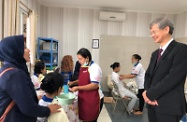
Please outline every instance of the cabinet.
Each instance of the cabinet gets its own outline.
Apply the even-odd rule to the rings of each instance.
[[[50,38],[38,37],[37,55],[37,59],[45,61],[46,69],[48,70],[52,70],[57,67],[58,63],[58,40],[54,39],[55,38]]]

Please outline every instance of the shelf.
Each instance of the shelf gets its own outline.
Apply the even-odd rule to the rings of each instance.
[[[53,50],[39,50],[39,53],[59,53],[57,51]]]
[[[51,41],[55,43],[59,43],[57,42],[59,41],[53,38],[50,38],[38,37],[38,40],[41,40],[47,42],[51,42]]]
[[[37,59],[45,61],[47,63],[45,63],[47,71],[48,70],[52,70],[58,66],[58,40],[57,40],[53,38],[38,37],[37,55]],[[43,43],[44,45],[45,43],[45,49],[44,47]]]
[[[53,67],[49,66],[46,66],[46,70],[53,70],[57,67],[55,66],[51,66]]]
[[[59,65],[56,63],[54,63],[50,64],[52,63],[45,63],[46,66],[52,66],[50,65],[55,66]]]

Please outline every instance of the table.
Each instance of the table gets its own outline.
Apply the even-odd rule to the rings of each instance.
[[[78,92],[73,93],[77,96],[76,97],[73,103],[69,105],[62,105],[62,107],[67,115],[67,116],[69,120],[69,122],[80,122],[78,114]]]

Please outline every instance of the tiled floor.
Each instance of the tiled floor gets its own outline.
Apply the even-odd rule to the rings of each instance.
[[[148,122],[147,114],[147,110],[146,107],[144,108],[143,115],[135,116],[137,115],[128,115],[122,102],[123,101],[119,101],[116,107],[115,112],[113,112],[113,108],[112,104],[105,103],[104,106],[106,107],[107,113],[107,115],[108,113],[110,117],[112,122]],[[104,96],[109,96],[111,95],[107,93],[103,93],[106,95]],[[104,117],[102,118],[107,117],[106,115],[104,116],[101,114],[99,115]],[[104,121],[98,121],[101,122],[108,122],[110,121],[105,121],[105,118]]]
[[[99,117],[98,122],[148,122],[147,109],[148,108],[144,107],[143,115],[135,116],[137,115],[128,115],[126,111],[122,102],[123,101],[119,101],[114,112],[113,111],[113,107],[111,103],[105,103]],[[110,93],[104,93],[106,97],[111,97]],[[180,122],[182,122],[181,120]]]
[[[105,104],[106,107],[110,117],[112,121],[113,122],[148,122],[147,114],[147,110],[145,107],[143,114],[144,115],[137,115],[139,116],[135,115],[128,115],[128,114],[125,109],[122,102],[120,101],[119,101],[116,107],[115,112],[113,112],[113,108],[112,104]]]
[[[98,121],[99,122],[112,122],[110,117],[106,109],[105,105],[104,105],[102,110],[99,116]]]

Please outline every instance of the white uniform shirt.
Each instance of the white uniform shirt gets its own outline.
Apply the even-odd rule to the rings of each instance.
[[[120,95],[124,97],[125,95],[129,90],[124,87],[123,80],[122,82],[119,78],[119,74],[115,72],[112,72],[112,74],[111,79],[115,82],[118,87]]]
[[[88,70],[90,74],[90,78],[91,82],[96,83],[99,85],[99,91],[98,89],[100,97],[101,100],[104,96],[104,94],[103,94],[101,89],[101,85],[102,71],[98,64],[94,63],[92,63],[89,68]]]
[[[48,99],[45,95],[42,97],[43,98],[39,100],[39,105],[43,106],[47,106],[52,103],[53,99],[49,98]],[[38,117],[37,120],[37,122],[47,122],[47,117]]]
[[[60,108],[60,112],[55,113],[50,115],[47,119],[47,117],[39,117],[37,118],[37,122],[69,122],[69,121],[66,114],[63,109],[64,108]],[[47,106],[52,103],[56,103],[58,102],[50,98],[48,98],[44,95],[40,101],[39,100],[39,105],[43,106]]]
[[[166,43],[163,47],[160,47],[160,49],[164,50],[161,52],[161,56],[163,54],[169,45],[173,40],[173,37],[171,40]]]
[[[36,75],[32,75],[31,78],[32,82],[33,82],[35,90],[39,89],[40,87],[40,83],[39,79]]]
[[[140,89],[144,89],[144,81],[145,71],[141,63],[139,63],[135,65],[132,70],[131,74],[136,75],[135,80],[137,84],[139,90]]]

